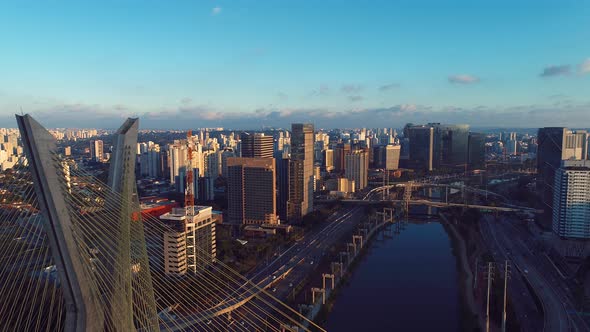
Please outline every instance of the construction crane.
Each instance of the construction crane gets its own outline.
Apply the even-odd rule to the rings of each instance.
[[[194,187],[193,189],[194,177],[192,163],[192,148],[191,144],[192,134],[192,130],[187,130],[187,155],[185,167],[186,169],[185,202],[184,203],[187,219],[192,220],[192,218],[195,214],[194,203]]]

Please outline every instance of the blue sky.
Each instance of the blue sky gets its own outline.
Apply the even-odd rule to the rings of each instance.
[[[7,127],[13,123],[12,115],[21,109],[36,116],[48,126],[116,126],[125,116],[140,116],[144,127],[199,127],[203,126],[256,127],[263,125],[287,126],[291,121],[312,121],[319,127],[402,126],[406,122],[438,121],[467,123],[477,126],[540,126],[547,125],[590,126],[590,1],[262,1],[121,1],[20,1],[0,2],[0,124]]]

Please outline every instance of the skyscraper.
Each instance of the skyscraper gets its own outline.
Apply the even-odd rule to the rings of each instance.
[[[587,159],[587,153],[588,133],[585,131],[572,131],[562,127],[547,127],[539,129],[538,134],[537,165],[537,189],[545,206],[551,208],[553,204],[553,188],[555,180],[555,171],[561,167],[561,162],[566,159],[583,160]]]
[[[346,164],[345,175],[348,180],[354,180],[355,184],[356,190],[360,190],[364,189],[367,185],[368,173],[368,151],[362,150],[354,150],[347,154],[345,157]]]
[[[288,218],[296,222],[301,221],[301,218],[313,210],[313,193],[314,181],[313,170],[314,162],[313,157],[314,151],[314,129],[312,124],[292,124],[291,151],[290,182],[290,192],[288,206]]]
[[[267,136],[262,133],[256,133],[252,134],[248,133],[243,133],[240,135],[241,143],[241,156],[249,158],[273,158],[273,153],[274,141],[272,136]]]
[[[180,143],[180,141],[178,141],[173,144],[168,145],[168,159],[170,175],[169,178],[171,184],[174,184],[178,181],[183,181],[183,179],[179,177],[182,170],[184,170],[186,167],[187,150],[185,145]]]
[[[555,173],[553,209],[553,218],[552,227],[554,232],[561,237],[570,238],[590,239],[590,190],[590,161],[586,160],[564,160],[562,165]]]
[[[431,126],[412,126],[407,128],[406,128],[409,140],[409,156],[410,162],[414,168],[424,169],[431,172],[434,168],[434,128]]]
[[[142,153],[140,156],[140,174],[143,176],[147,176],[152,178],[156,178],[160,176],[162,172],[160,161],[160,145],[154,144],[148,147],[147,151]]]
[[[283,157],[281,152],[279,150],[277,153],[277,158],[275,158],[276,170],[277,202],[277,211],[281,220],[287,220],[287,206],[290,194],[290,174],[291,162],[289,158]]]
[[[90,155],[92,160],[98,162],[103,161],[104,155],[103,145],[103,141],[101,140],[95,140],[90,142]]]
[[[330,172],[334,170],[334,154],[332,149],[327,149],[325,150],[324,151],[324,163],[323,165],[326,172]]]
[[[173,208],[172,211],[162,215],[160,219],[169,226],[169,230],[163,233],[163,240],[164,270],[167,275],[174,276],[181,276],[189,272],[194,273],[200,271],[215,260],[216,254],[216,240],[215,223],[212,218],[212,207],[202,206],[194,206],[195,212],[195,216],[187,216],[184,208]]]
[[[434,144],[434,163],[433,167],[436,168],[442,165],[455,166],[464,165],[467,163],[468,153],[468,147],[469,125],[448,125],[434,124],[435,131]]]
[[[350,144],[346,143],[339,143],[334,147],[333,152],[333,160],[334,170],[337,172],[343,172],[345,169],[345,158],[346,154],[350,152],[351,148]]]
[[[401,146],[388,144],[389,145],[383,145],[377,146],[373,148],[373,155],[375,166],[376,168],[380,168],[388,170],[395,170],[399,168],[399,162],[400,158]]]
[[[275,162],[274,158],[228,158],[228,186],[227,190],[228,206],[228,218],[231,223],[242,224],[275,224],[279,221],[277,220],[276,201],[276,193]]]
[[[470,168],[481,168],[485,166],[485,135],[481,133],[470,133],[469,136],[468,161]]]

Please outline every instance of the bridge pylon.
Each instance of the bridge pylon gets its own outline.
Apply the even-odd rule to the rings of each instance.
[[[73,208],[67,199],[68,191],[64,174],[64,169],[57,157],[57,147],[56,140],[51,134],[29,115],[16,115],[16,116],[26,156],[31,169],[32,178],[40,210],[44,217],[43,224],[51,250],[64,296],[66,310],[64,331],[103,331],[104,313],[100,301],[101,295],[93,285],[92,275],[85,263],[86,255],[81,251],[76,242],[76,229],[79,227],[70,212]]]
[[[72,190],[70,170],[66,160],[58,153],[56,139],[29,115],[16,115],[29,167],[45,233],[56,269],[65,304],[64,331],[94,331],[113,330],[130,331],[138,328],[153,330],[159,329],[158,319],[140,213],[135,180],[135,162],[136,158],[138,119],[128,119],[116,133],[108,183],[112,194],[105,194],[105,198],[97,199],[94,206],[86,206]],[[102,187],[100,182],[90,182],[97,186]]]

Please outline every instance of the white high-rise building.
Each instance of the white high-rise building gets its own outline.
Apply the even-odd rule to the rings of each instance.
[[[590,190],[590,160],[565,160],[555,174],[555,178],[553,194],[553,231],[561,237],[570,238],[590,239]]]
[[[168,158],[170,173],[169,179],[171,184],[175,184],[177,180],[182,181],[179,177],[182,170],[186,169],[186,161],[187,155],[186,146],[180,142],[176,142],[168,146]]]
[[[170,227],[170,231],[164,233],[164,246],[163,250],[164,262],[164,269],[166,274],[172,276],[181,276],[189,272],[195,273],[202,270],[215,261],[216,257],[216,242],[215,223],[212,217],[212,207],[206,206],[195,206],[195,216],[191,219],[187,216],[184,208],[175,208],[170,212],[160,216],[160,219]]]
[[[345,175],[348,180],[354,180],[355,184],[356,190],[360,190],[364,189],[367,185],[368,173],[368,155],[366,151],[362,150],[354,150],[349,153],[345,156],[345,160],[346,166],[345,171]]]

